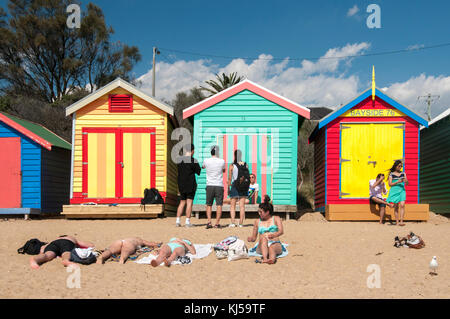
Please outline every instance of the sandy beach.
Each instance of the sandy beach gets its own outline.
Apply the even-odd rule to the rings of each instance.
[[[254,258],[230,262],[217,259],[213,252],[206,258],[194,261],[189,265],[174,265],[170,268],[142,265],[129,261],[124,265],[114,262],[98,265],[80,266],[81,288],[67,288],[67,280],[70,275],[58,259],[44,265],[38,270],[31,270],[28,261],[31,256],[18,254],[17,250],[29,239],[36,238],[49,242],[59,235],[68,234],[74,235],[80,239],[94,242],[97,249],[105,249],[113,240],[131,236],[139,236],[148,240],[167,242],[173,236],[188,238],[198,244],[216,243],[230,235],[235,235],[244,240],[250,235],[254,217],[246,219],[246,228],[205,229],[206,219],[191,219],[198,227],[176,229],[173,217],[148,220],[78,220],[50,219],[44,220],[0,219],[0,274],[0,298],[225,298],[435,298],[450,298],[450,222],[442,216],[434,216],[427,222],[418,223],[408,222],[406,228],[374,222],[326,222],[319,213],[309,213],[296,220],[284,221],[285,234],[281,237],[282,241],[289,244],[289,254],[274,265],[255,264]],[[406,235],[410,230],[424,238],[426,248],[418,250],[393,247],[394,237]],[[367,279],[373,272],[367,272],[367,267],[372,264],[380,265],[381,288],[368,288]],[[428,266],[432,256],[437,256],[439,267],[437,276],[430,275]],[[221,225],[229,224],[229,219],[224,218]],[[249,248],[254,245],[246,242]]]

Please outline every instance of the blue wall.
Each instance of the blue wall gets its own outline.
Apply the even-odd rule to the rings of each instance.
[[[22,180],[21,199],[23,208],[34,208],[41,209],[41,146],[31,140],[19,132],[13,129],[4,123],[0,121],[0,138],[5,137],[21,137],[21,162]]]

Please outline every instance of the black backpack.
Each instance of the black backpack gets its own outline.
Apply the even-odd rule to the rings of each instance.
[[[155,188],[147,189],[147,187],[144,191],[144,196],[141,200],[141,205],[144,205],[144,211],[145,209],[145,204],[164,204],[164,201],[161,195],[157,189]]]
[[[85,258],[80,257],[77,253],[75,248],[71,250],[70,261],[72,261],[81,264],[88,265],[96,262],[96,257],[93,253],[89,254],[89,256]]]
[[[236,180],[235,183],[236,188],[239,192],[244,193],[248,192],[250,184],[250,176],[247,164],[245,163],[242,165],[238,164],[236,165],[238,169],[238,175]]]
[[[19,254],[23,254],[36,255],[40,253],[40,250],[42,246],[48,244],[46,243],[41,241],[35,238],[33,239],[31,239],[26,242],[25,245],[17,250]]]

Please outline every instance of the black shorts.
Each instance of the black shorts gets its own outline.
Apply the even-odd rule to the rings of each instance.
[[[386,207],[386,204],[380,203],[378,203],[372,200],[372,197],[374,197],[374,196],[370,196],[370,203],[377,205],[379,205],[380,209],[382,207]]]
[[[193,200],[195,196],[196,190],[195,188],[193,191],[189,192],[181,192],[180,190],[180,199],[183,200],[189,199]]]
[[[224,187],[220,186],[207,186],[206,189],[206,205],[208,206],[212,206],[215,198],[216,204],[217,206],[221,206],[223,205]]]
[[[69,252],[74,249],[76,245],[71,240],[65,239],[58,239],[54,241],[53,241],[47,245],[45,249],[44,248],[44,253],[48,251],[52,251],[53,252],[59,257],[65,252]]]

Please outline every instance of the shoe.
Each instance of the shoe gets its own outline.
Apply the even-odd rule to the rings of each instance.
[[[221,225],[219,224],[217,224],[213,227],[219,229],[221,228]]]
[[[236,225],[232,223],[231,223],[227,226],[230,227],[236,227]]]
[[[176,223],[176,227],[181,227],[181,224],[180,223]]]
[[[209,229],[213,227],[211,223],[208,223],[206,227],[206,229]]]
[[[185,224],[185,227],[191,228],[189,227],[194,227],[194,225],[190,223],[186,223],[188,224]]]
[[[238,227],[242,228],[244,226],[242,224],[238,224]]]

